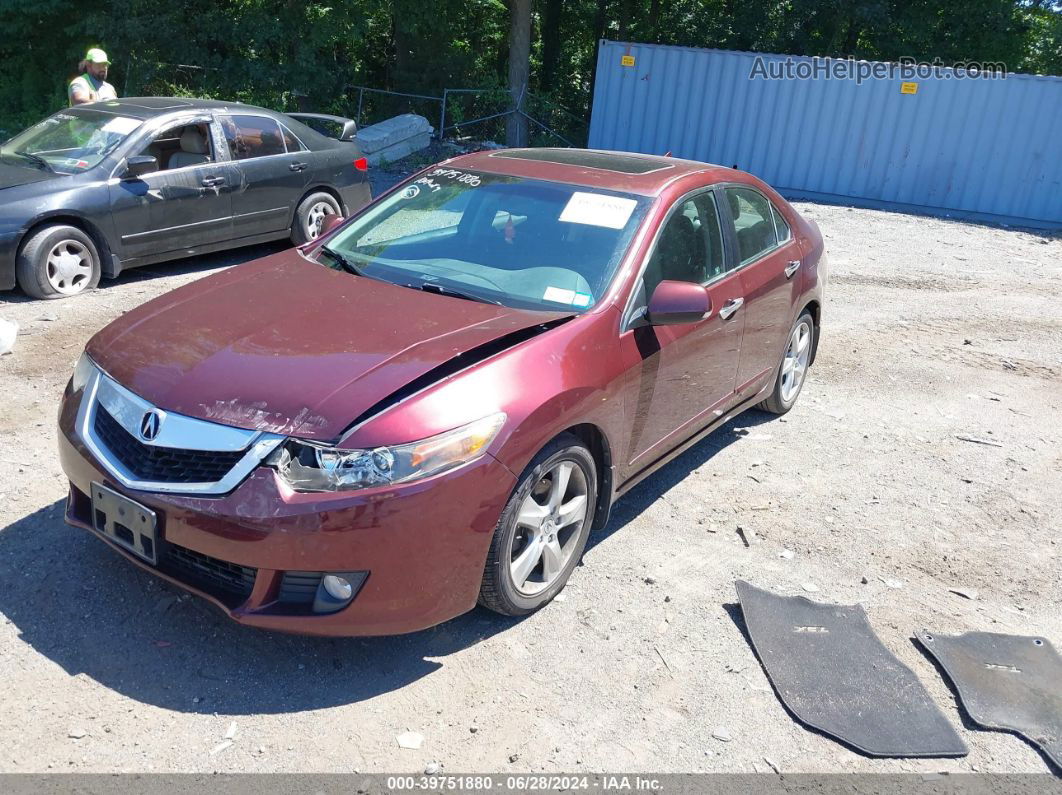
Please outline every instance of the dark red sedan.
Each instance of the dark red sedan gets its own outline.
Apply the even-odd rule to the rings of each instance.
[[[818,342],[826,260],[819,230],[762,181],[734,169],[669,158],[595,151],[535,149],[480,153],[457,158],[415,174],[318,241],[195,282],[142,305],[93,336],[63,397],[59,452],[71,484],[67,522],[92,531],[133,562],[217,604],[241,624],[319,635],[387,635],[430,627],[481,604],[511,616],[541,608],[563,588],[592,531],[606,524],[612,502],[643,478],[739,412],[754,406],[782,414],[795,403]]]

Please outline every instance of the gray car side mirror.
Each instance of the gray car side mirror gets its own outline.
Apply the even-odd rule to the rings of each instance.
[[[139,178],[145,174],[154,172],[158,170],[158,162],[156,157],[145,155],[138,155],[127,158],[126,164],[126,168],[123,178]]]

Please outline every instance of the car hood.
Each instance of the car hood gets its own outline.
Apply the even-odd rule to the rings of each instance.
[[[16,163],[19,157],[4,155],[0,160],[0,189],[9,188],[42,181],[62,176],[38,167],[28,161],[24,163]]]
[[[211,276],[150,301],[111,323],[90,340],[86,352],[100,367],[124,386],[165,410],[233,426],[321,440],[336,440],[355,418],[413,380],[471,350],[487,346],[493,351],[503,338],[524,338],[518,333],[571,314],[520,310],[437,295],[328,269],[291,250]]]

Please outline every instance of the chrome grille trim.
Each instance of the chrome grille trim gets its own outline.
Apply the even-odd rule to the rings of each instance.
[[[84,388],[76,422],[76,430],[79,437],[108,473],[126,487],[139,490],[196,495],[218,495],[228,493],[253,471],[286,437],[275,434],[235,428],[161,410],[121,385],[96,368]],[[95,432],[96,408],[101,404],[123,428],[142,443],[171,448],[206,451],[231,452],[246,451],[225,476],[214,482],[178,483],[141,480],[111,453]],[[139,435],[139,419],[149,410],[156,410],[164,418],[158,436],[149,442]]]

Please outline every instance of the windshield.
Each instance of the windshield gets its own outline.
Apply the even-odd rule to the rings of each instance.
[[[58,173],[69,174],[78,173],[94,167],[108,154],[142,124],[142,120],[88,109],[59,112],[26,130],[5,143],[0,151],[7,159],[20,159],[26,163],[48,168]]]
[[[520,308],[582,311],[592,306],[603,295],[649,203],[647,199],[612,192],[535,180],[439,167],[405,185],[370,208],[330,240],[327,247],[362,274],[401,284]],[[336,256],[322,255],[322,262],[337,268]]]

